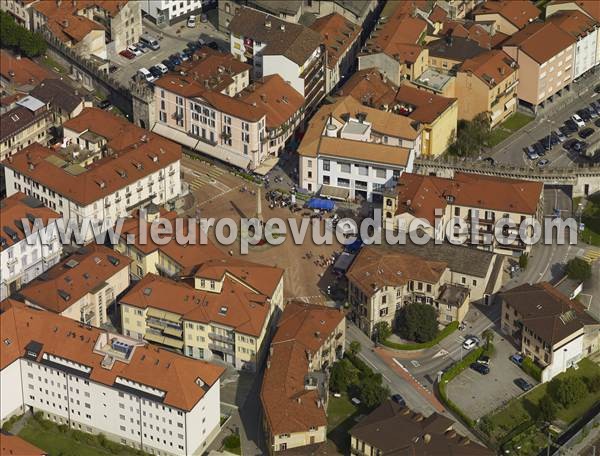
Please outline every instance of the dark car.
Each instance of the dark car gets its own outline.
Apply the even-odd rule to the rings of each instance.
[[[597,114],[600,114],[600,103],[594,101],[590,103],[590,110],[594,110]]]
[[[470,365],[470,368],[477,372],[478,372],[483,375],[487,375],[489,373],[490,369],[487,365],[475,362]]]
[[[174,64],[172,65],[179,65],[183,62],[182,61],[181,57],[177,54],[171,54],[173,55],[169,56],[169,60]]]
[[[599,84],[594,87],[594,91],[597,93],[600,93],[600,84]]]
[[[584,108],[579,110],[578,109],[577,113],[585,123],[591,120],[591,114],[587,108]]]
[[[553,146],[559,144],[561,141],[558,134],[554,131],[552,131],[550,135],[551,141],[551,142]]]
[[[214,41],[207,43],[207,45],[208,47],[214,50],[219,50],[219,48],[218,44]]]
[[[571,119],[567,119],[565,122],[565,126],[566,126],[573,132],[575,132],[579,130],[579,127],[575,121]]]
[[[166,59],[161,62],[161,63],[167,67],[169,71],[174,71],[176,66],[171,60],[167,59]]]
[[[579,135],[582,139],[586,139],[587,138],[593,134],[595,130],[592,128],[588,127],[579,131]]]
[[[546,151],[550,150],[554,144],[550,135],[547,136],[539,140],[539,143],[543,146]]]
[[[598,120],[594,121],[594,125],[598,127],[600,127],[600,119],[596,119]]]
[[[522,378],[518,378],[514,380],[514,382],[515,384],[524,391],[529,391],[533,387],[529,382]]]
[[[403,407],[407,406],[406,405],[406,403],[403,397],[399,394],[393,394],[391,397],[392,401],[396,402],[398,404]]]
[[[577,153],[579,154],[583,154],[587,149],[589,144],[587,142],[583,141],[578,141],[572,145],[572,151]]]
[[[192,41],[187,43],[187,48],[191,50],[192,52],[200,48],[200,44],[196,41]]]
[[[112,105],[108,99],[104,99],[98,103],[98,107],[102,109],[106,109]]]
[[[534,142],[533,146],[536,152],[539,156],[541,156],[545,155],[546,151],[550,149],[550,147],[547,147],[547,144],[544,144],[539,141],[535,143]]]
[[[565,125],[564,125],[559,128],[559,129],[562,134],[566,137],[568,137],[574,133],[574,131],[570,128]]]
[[[571,151],[573,148],[574,144],[578,143],[578,141],[576,138],[572,138],[563,143],[563,148],[568,151]]]
[[[482,160],[491,166],[495,166],[495,162],[494,158],[490,157],[486,157]]]

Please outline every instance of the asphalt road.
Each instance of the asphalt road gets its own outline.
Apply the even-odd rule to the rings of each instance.
[[[495,162],[511,164],[517,166],[537,166],[532,161],[528,160],[523,149],[546,136],[553,130],[557,129],[573,114],[578,110],[589,105],[591,101],[598,100],[598,94],[594,93],[593,88],[600,80],[600,72],[572,84],[572,89],[561,97],[557,97],[543,109],[539,110],[537,118],[502,143],[492,149],[488,156],[494,157]],[[559,144],[546,154],[545,158],[551,161],[549,167],[564,167],[582,160],[577,157],[568,155]],[[600,141],[600,132],[596,131],[594,135],[587,139],[591,149],[597,148]],[[587,126],[594,128],[593,122],[588,122]]]

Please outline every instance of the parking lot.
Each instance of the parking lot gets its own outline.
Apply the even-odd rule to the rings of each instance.
[[[523,378],[533,385],[537,383],[509,359],[516,351],[512,344],[500,334],[496,332],[494,341],[495,351],[491,359],[490,371],[487,375],[483,375],[469,368],[466,369],[447,385],[447,396],[452,401],[471,418],[476,420],[494,410],[523,393],[523,392],[513,381],[518,378]]]
[[[168,58],[173,54],[184,50],[188,42],[195,41],[201,39],[208,43],[214,41],[220,49],[229,51],[228,36],[216,30],[216,8],[208,12],[208,22],[200,22],[199,17],[194,28],[187,27],[185,20],[171,26],[161,29],[156,28],[151,22],[144,20],[144,32],[157,38],[161,48],[157,50],[151,50],[130,60],[119,54],[109,56],[112,65],[117,66],[112,75],[123,84],[127,85],[140,68],[149,68]],[[123,51],[120,48],[117,52]]]

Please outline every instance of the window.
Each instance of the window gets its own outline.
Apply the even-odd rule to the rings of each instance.
[[[328,160],[323,160],[323,171],[330,171],[330,161]]]
[[[349,163],[340,163],[340,172],[346,173],[350,173],[351,171],[351,167]]]

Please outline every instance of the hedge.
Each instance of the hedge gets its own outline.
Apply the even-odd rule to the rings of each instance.
[[[525,357],[521,365],[522,370],[525,372],[537,381],[541,382],[542,373],[542,369],[529,357]]]
[[[387,340],[380,342],[384,345],[390,348],[401,350],[419,350],[433,347],[435,345],[458,329],[459,324],[458,321],[453,321],[440,331],[436,337],[430,341],[421,343],[407,344],[402,344],[391,342]]]

